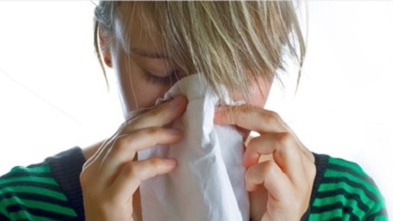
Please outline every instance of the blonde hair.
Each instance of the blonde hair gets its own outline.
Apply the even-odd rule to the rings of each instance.
[[[203,1],[139,2],[127,3],[107,1],[100,1],[95,10],[95,45],[97,54],[103,68],[98,46],[98,30],[102,31],[111,41],[117,39],[126,49],[128,40],[124,33],[114,33],[115,20],[119,18],[128,21],[136,15],[143,21],[148,22],[145,26],[148,33],[158,32],[163,34],[162,43],[168,55],[185,74],[198,73],[203,73],[210,86],[214,91],[219,93],[219,84],[225,85],[230,91],[238,91],[247,96],[249,83],[261,77],[269,81],[273,80],[277,69],[285,69],[284,55],[288,55],[296,60],[301,68],[305,54],[305,45],[298,19],[296,1]],[[129,13],[122,15],[118,7],[130,7]]]

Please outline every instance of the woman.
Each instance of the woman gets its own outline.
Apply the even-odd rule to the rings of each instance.
[[[150,108],[177,81],[194,73],[203,73],[213,91],[219,94],[218,85],[226,86],[233,98],[247,100],[246,104],[239,107],[222,107],[218,109],[215,118],[216,124],[237,126],[246,139],[249,131],[258,131],[261,135],[246,142],[246,150],[243,157],[246,169],[245,182],[250,195],[250,220],[349,219],[386,219],[382,197],[370,178],[356,164],[324,155],[313,154],[304,146],[277,114],[263,109],[276,71],[284,68],[283,55],[289,55],[298,60],[301,67],[305,50],[293,2],[269,2],[100,2],[95,11],[96,31],[95,36],[100,58],[108,68],[113,68],[119,88],[124,114],[143,108]],[[0,219],[34,219],[49,218],[67,220],[125,220],[140,219],[140,202],[138,189],[140,182],[155,176],[170,173],[176,169],[177,159],[154,158],[141,161],[136,160],[136,153],[155,144],[176,144],[182,139],[182,131],[162,127],[181,116],[187,106],[187,101],[182,95],[177,97],[129,120],[108,140],[84,149],[75,148],[47,160],[43,163],[26,168],[16,168],[1,178],[1,194]],[[268,160],[259,160],[266,155]]]

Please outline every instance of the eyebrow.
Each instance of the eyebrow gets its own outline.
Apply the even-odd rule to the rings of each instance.
[[[154,52],[145,51],[145,50],[137,48],[131,48],[131,53],[136,54],[140,56],[152,58],[159,59],[169,59],[169,56],[162,53]]]

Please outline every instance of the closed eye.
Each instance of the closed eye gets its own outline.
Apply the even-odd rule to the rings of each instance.
[[[152,73],[148,71],[144,70],[143,73],[143,77],[150,83],[161,85],[173,85],[179,78],[178,74],[180,73],[176,70],[172,71],[167,74],[163,75],[165,76],[160,76]]]

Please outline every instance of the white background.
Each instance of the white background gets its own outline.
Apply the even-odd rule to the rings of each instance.
[[[29,2],[25,1],[0,1],[0,174],[6,173],[13,165],[25,165],[40,162],[46,157],[74,146],[84,146],[102,139],[114,132],[122,120],[121,113],[114,86],[107,92],[105,81],[94,54],[92,17],[94,5],[89,1],[76,2],[56,1]],[[308,148],[315,152],[328,154],[358,162],[376,181],[387,201],[389,213],[393,214],[393,172],[393,158],[391,157],[393,145],[393,76],[393,1],[310,1],[309,6],[309,28],[307,57],[298,92],[294,94],[295,73],[291,73],[293,77],[284,78],[285,89],[277,84],[273,88],[267,107],[280,113]]]

